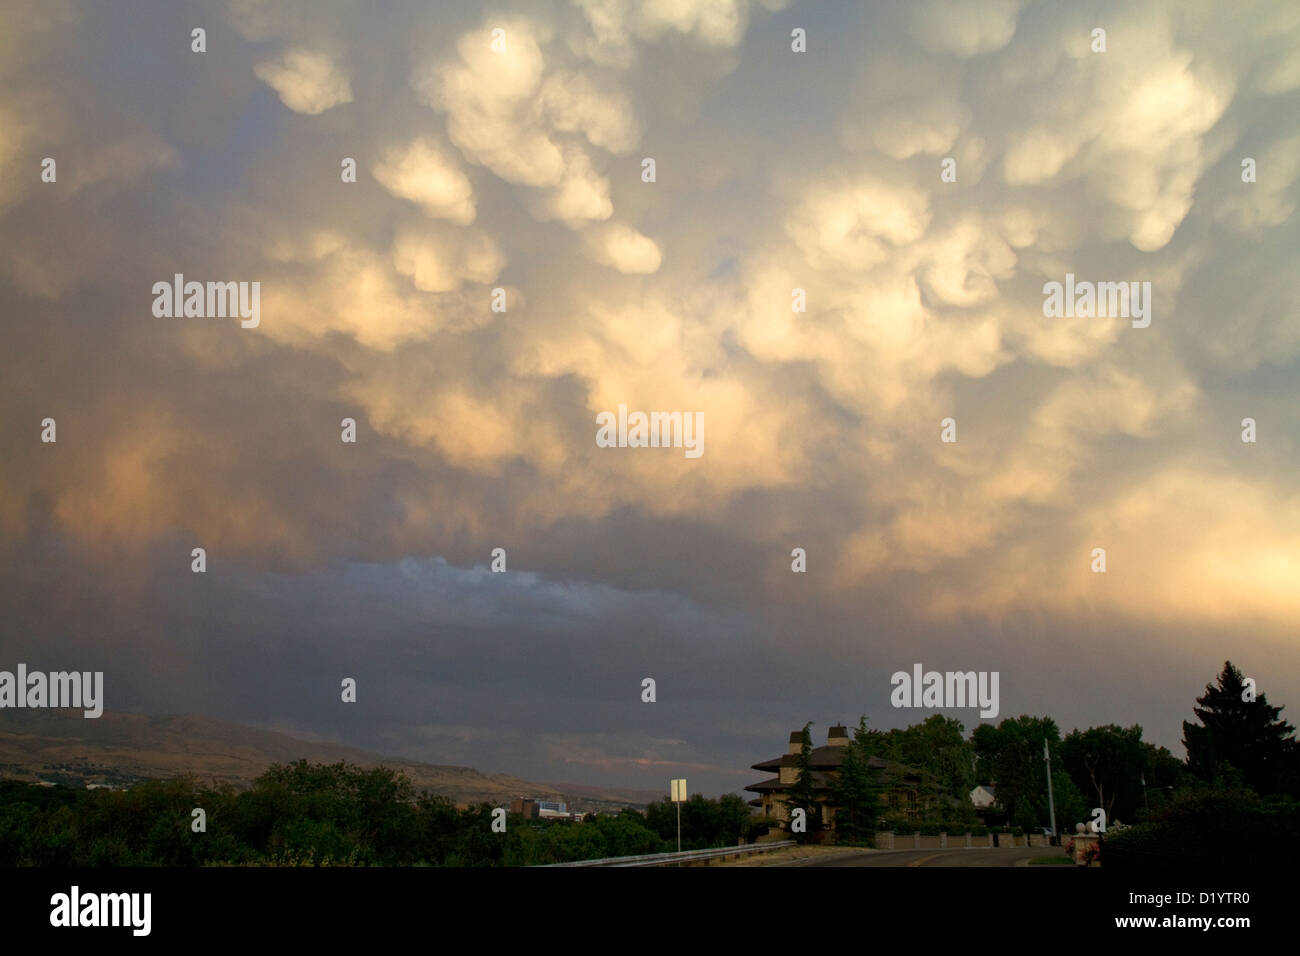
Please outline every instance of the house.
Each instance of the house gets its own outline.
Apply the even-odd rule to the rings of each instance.
[[[759,795],[749,803],[765,816],[779,821],[782,828],[788,828],[790,815],[785,796],[797,779],[799,757],[802,747],[802,731],[795,731],[790,734],[787,752],[780,756],[752,765],[753,769],[777,775],[744,788]],[[850,740],[846,727],[837,725],[829,728],[826,746],[811,748],[810,767],[814,790],[821,801],[822,826],[833,830],[835,809],[831,794]],[[919,779],[917,775],[901,765],[874,756],[868,759],[868,767],[880,774],[887,788],[881,793],[882,811],[914,818],[919,816],[918,799]]]
[[[991,784],[987,785],[978,785],[970,792],[970,799],[973,805],[978,809],[986,809],[996,804],[996,789],[994,785]]]

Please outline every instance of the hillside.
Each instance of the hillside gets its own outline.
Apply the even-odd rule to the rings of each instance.
[[[191,773],[206,781],[245,786],[272,764],[300,759],[328,763],[343,761],[367,767],[381,764],[405,772],[417,788],[432,790],[463,804],[485,801],[502,806],[518,795],[563,800],[563,794],[551,785],[533,783],[505,774],[488,775],[467,767],[435,765],[382,756],[340,744],[302,740],[283,734],[195,715],[153,716],[108,711],[94,721],[54,711],[6,709],[0,717],[0,778],[107,786],[124,786],[145,779]]]
[[[602,811],[622,807],[644,808],[648,803],[667,799],[666,787],[664,792],[653,790],[598,786],[570,783],[552,783],[547,785],[566,795],[569,802],[583,809],[588,807]]]

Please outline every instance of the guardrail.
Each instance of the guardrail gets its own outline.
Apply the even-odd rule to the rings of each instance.
[[[737,846],[688,851],[595,859],[544,865],[548,867],[625,867],[660,866],[678,863],[686,863],[771,850],[798,845],[796,841],[790,840]]]

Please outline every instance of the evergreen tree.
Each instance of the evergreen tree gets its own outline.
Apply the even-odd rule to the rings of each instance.
[[[870,842],[874,837],[876,822],[880,809],[881,788],[877,773],[869,764],[873,742],[863,714],[855,731],[853,740],[845,747],[838,778],[832,786],[832,798],[836,807],[835,824],[837,842],[856,843]]]
[[[1216,685],[1207,685],[1194,710],[1201,726],[1185,721],[1183,727],[1188,769],[1195,776],[1210,782],[1221,780],[1229,766],[1239,771],[1247,785],[1264,795],[1295,788],[1298,753],[1293,726],[1281,719],[1282,706],[1270,706],[1262,692],[1252,700],[1247,700],[1246,685],[1242,673],[1227,660]]]
[[[813,724],[809,722],[803,727],[801,749],[796,759],[796,779],[787,792],[785,802],[791,812],[796,809],[803,809],[806,814],[807,829],[804,834],[795,834],[799,839],[820,828],[821,821],[820,802],[817,796],[811,768],[811,754],[812,750],[810,728]]]

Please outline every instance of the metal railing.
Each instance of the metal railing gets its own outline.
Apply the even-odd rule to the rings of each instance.
[[[789,840],[700,850],[664,853],[585,860],[544,865],[551,867],[626,867],[659,866],[681,863],[687,863],[758,852],[787,847],[796,846],[798,842]]]

